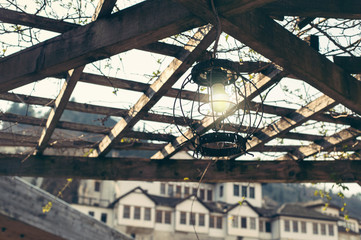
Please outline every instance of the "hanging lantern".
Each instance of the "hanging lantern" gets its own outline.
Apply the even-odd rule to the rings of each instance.
[[[262,115],[258,110],[252,109],[247,96],[251,89],[258,91],[254,83],[250,80],[242,76],[239,71],[239,63],[221,59],[212,59],[196,64],[192,69],[191,73],[184,81],[174,103],[174,116],[176,108],[180,110],[184,120],[192,131],[194,138],[189,138],[184,135],[193,145],[195,150],[196,155],[215,157],[226,157],[234,155],[240,155],[246,153],[247,146],[247,142],[251,137],[261,121]],[[187,87],[195,86],[197,90],[194,98],[188,110],[186,110],[187,101],[182,99],[183,92]],[[211,125],[205,129],[201,127],[200,116],[206,117],[208,121],[213,121]],[[179,127],[177,125],[178,130],[183,134]]]

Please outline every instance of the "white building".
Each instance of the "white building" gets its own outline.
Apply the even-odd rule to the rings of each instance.
[[[74,205],[75,208],[96,218],[121,231],[131,235],[137,239],[147,240],[164,239],[196,239],[197,234],[199,239],[222,240],[290,239],[299,240],[306,239],[329,240],[346,239],[353,240],[360,239],[359,226],[357,218],[346,222],[340,220],[339,209],[335,206],[330,206],[325,210],[319,202],[304,204],[285,204],[278,208],[266,208],[262,206],[262,186],[258,183],[231,183],[201,184],[184,181],[179,182],[102,181],[84,180],[79,189],[79,204]],[[346,232],[345,223],[350,230]]]

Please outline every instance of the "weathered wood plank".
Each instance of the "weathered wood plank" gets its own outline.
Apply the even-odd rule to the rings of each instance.
[[[196,60],[199,55],[212,43],[215,37],[216,31],[208,26],[205,28],[200,28],[189,41],[185,46],[186,54],[180,57],[179,59],[175,58],[165,70],[161,74],[157,79],[139,99],[135,105],[130,109],[126,117],[118,122],[112,129],[110,134],[105,137],[99,144],[97,148],[89,155],[92,157],[105,156],[111,149],[114,142],[125,136],[126,131],[130,130],[141,118],[143,114],[147,112],[156,104],[166,91],[168,91],[172,86],[188,69]]]
[[[68,204],[52,195],[16,177],[0,177],[0,187],[1,191],[0,198],[0,220],[8,224],[10,223],[4,220],[4,216],[11,221],[11,229],[2,230],[0,234],[1,239],[18,239],[45,240],[52,239],[57,240],[64,239],[81,240],[86,239],[93,240],[106,239],[113,240],[118,239],[131,240],[132,238],[113,229],[90,216],[81,213],[73,208]],[[19,233],[15,238],[2,238],[6,233],[7,230],[14,234]],[[43,214],[42,208],[50,202],[52,203],[50,211]],[[23,238],[19,235],[23,233]],[[25,234],[25,231],[31,234]],[[45,232],[45,236],[41,234]]]
[[[361,57],[356,57],[338,56],[334,56],[333,59],[334,59],[334,63],[340,66],[341,67],[346,71],[350,73],[357,73],[357,74],[361,73]]]
[[[198,20],[194,19],[188,11],[178,4],[171,1],[150,0],[141,3],[114,14],[109,17],[69,31],[61,35],[4,58],[0,60],[0,82],[2,86],[1,92],[5,92],[9,90],[26,84],[45,77],[55,75],[88,63],[105,58],[118,53],[154,42],[158,40],[194,27],[201,24]],[[114,29],[119,29],[119,31],[114,31]],[[22,66],[20,69],[16,66]]]
[[[55,101],[54,106],[51,110],[48,117],[47,121],[39,140],[34,154],[42,154],[46,147],[55,129],[57,124],[61,117],[64,111],[74,89],[77,83],[80,78],[85,66],[81,66],[74,69],[68,70],[68,75],[64,83],[62,88]],[[99,18],[103,18],[110,15],[115,4],[117,0],[99,0],[97,7],[91,21],[95,21]]]
[[[360,181],[361,161],[274,161],[235,161],[219,160],[215,162],[204,160],[156,160],[128,158],[96,158],[74,157],[36,156],[30,156],[25,162],[21,162],[26,157],[19,155],[0,155],[0,175],[6,175],[50,177],[98,179],[127,180],[166,181],[184,181],[185,176],[192,181],[198,181],[210,162],[211,164],[202,182],[248,181],[255,182],[333,182],[337,181],[348,182]]]
[[[328,109],[336,105],[336,102],[332,99],[325,95],[323,95],[305,106],[282,118],[276,122],[267,126],[259,131],[256,132],[250,141],[248,141],[247,147],[247,151],[252,151],[252,148],[257,147],[255,146],[263,145],[278,136],[285,133],[298,126],[310,119],[311,116],[318,114],[326,109]],[[239,155],[231,157],[236,159]]]
[[[100,134],[108,134],[112,128],[101,126],[85,124],[69,122],[65,121],[59,121],[56,126],[58,129],[71,130],[75,131],[91,133]],[[25,124],[35,126],[41,126],[39,127],[45,126],[45,120],[43,119],[33,117],[25,116],[9,113],[0,114],[0,119],[1,121],[17,123],[18,124]],[[163,141],[167,142],[172,141],[175,137],[169,134],[153,133],[148,132],[129,131],[127,134],[127,138],[135,138],[145,140],[150,140]]]
[[[0,21],[8,23],[17,24],[37,28],[46,30],[60,33],[64,33],[68,31],[76,28],[82,26],[78,24],[70,23],[64,21],[52,19],[30,14],[15,11],[6,9],[0,9]],[[161,42],[155,42],[140,47],[137,49],[165,55],[169,56],[176,57],[185,49],[179,46]],[[200,58],[205,58],[210,54],[207,52]]]
[[[249,91],[246,95],[248,101],[252,100],[256,95],[269,87],[273,84],[281,79],[285,74],[282,70],[278,69],[277,66],[271,65],[267,70],[266,75],[258,74],[254,82],[258,89],[255,89],[253,85],[250,84],[245,87]],[[190,140],[194,139],[195,137],[193,130],[189,129],[178,137],[164,148],[152,156],[151,159],[161,159],[168,158],[172,156],[180,150]],[[226,117],[230,115],[239,107],[244,103],[245,99],[244,99],[232,110],[230,110],[221,117],[215,119],[212,117],[204,117],[196,130],[197,134],[202,134],[208,131],[213,125],[218,123],[222,121]]]
[[[343,1],[337,0],[299,0],[295,1],[281,0],[268,4],[261,8],[271,15],[280,16],[292,16],[315,17],[337,18],[354,19],[361,19],[361,5],[360,1],[356,0],[347,0]]]
[[[64,111],[72,93],[83,71],[84,66],[68,71],[68,76],[61,90],[54,103],[54,107],[50,111],[47,121],[40,137],[34,154],[42,154],[46,147],[55,129],[57,124],[60,119],[62,114]]]
[[[305,158],[309,157],[322,151],[325,151],[345,142],[352,140],[361,135],[361,131],[352,128],[348,128],[346,129],[339,131],[341,132],[336,133],[331,136],[325,137],[321,140],[311,144],[307,146],[302,146],[297,149],[290,152],[285,155],[278,158],[277,160],[302,160]],[[349,151],[352,151],[352,147],[350,147]]]
[[[0,21],[7,23],[27,26],[46,30],[56,32],[62,33],[73,29],[79,26],[79,25],[72,23],[67,22],[60,20],[53,19],[35,15],[25,13],[11,10],[2,8],[0,8]]]
[[[361,82],[357,80],[345,72],[344,70],[310,47],[303,41],[285,29],[266,15],[258,11],[254,11],[237,15],[229,16],[224,12],[220,17],[222,24],[222,30],[228,33],[236,39],[244,43],[253,49],[282,67],[289,73],[294,75],[310,84],[321,91],[361,115]],[[210,21],[212,24],[216,24],[212,15],[211,9],[205,4],[196,3],[190,0],[178,0],[183,4],[191,11],[206,21]]]

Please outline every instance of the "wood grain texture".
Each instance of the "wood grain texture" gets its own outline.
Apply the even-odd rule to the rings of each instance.
[[[148,89],[130,109],[126,117],[122,119],[112,128],[111,133],[103,138],[96,149],[90,154],[90,157],[104,156],[111,150],[113,143],[125,136],[126,132],[132,128],[142,117],[146,113],[148,112],[173,85],[188,69],[196,60],[201,53],[208,48],[213,41],[216,33],[215,29],[209,26],[205,28],[200,28],[188,42],[184,48],[187,52],[179,58],[175,58],[161,74],[154,83],[150,85]]]
[[[268,74],[263,74],[259,73],[255,78],[254,83],[258,89],[254,88],[253,84],[247,83],[244,89],[247,89],[249,92],[244,96],[247,96],[247,100],[250,101],[260,93],[282,78],[286,74],[273,65],[268,67]],[[173,141],[165,146],[162,150],[159,151],[150,158],[153,159],[163,159],[168,158],[172,156],[179,151],[187,144],[189,144],[189,141],[196,137],[194,134],[192,129],[188,128],[188,130],[178,137]],[[231,115],[235,112],[237,108],[242,106],[242,105],[246,99],[242,99],[235,108],[229,110],[219,118],[215,119],[212,117],[207,117],[203,118],[199,125],[195,130],[198,134],[202,134],[208,131],[213,125],[221,122],[225,118]]]
[[[357,80],[338,66],[310,47],[303,41],[284,28],[269,17],[260,11],[254,11],[230,16],[225,12],[221,14],[220,19],[222,23],[222,30],[228,33],[235,38],[282,67],[289,73],[292,74],[305,81],[327,95],[338,101],[359,114],[361,114],[361,82]],[[206,5],[200,5],[198,1],[184,0],[178,0],[192,12],[204,20],[213,24],[217,24],[212,16],[212,10]]]
[[[132,238],[113,229],[91,217],[79,212],[63,201],[44,191],[31,185],[16,177],[0,177],[0,189],[2,190],[0,196],[0,221],[10,219],[10,222],[6,221],[6,224],[11,224],[11,230],[13,234],[19,233],[18,237],[10,239],[21,239],[20,234],[24,233],[24,239],[40,240],[51,239],[57,240],[64,239],[80,240],[89,239],[95,240],[104,239],[114,240],[119,239],[130,240]],[[43,213],[41,208],[49,202],[52,202],[51,210],[47,213]],[[6,232],[0,232],[1,239],[7,233]]]
[[[361,135],[361,131],[351,128],[347,128],[336,133],[330,136],[325,137],[307,146],[302,146],[278,158],[276,160],[302,160],[305,158],[309,157],[322,151],[325,151],[356,138]],[[344,151],[348,150],[346,146]],[[351,149],[352,151],[352,146]]]
[[[34,176],[51,177],[97,179],[117,180],[174,181],[184,181],[185,176],[192,181],[198,181],[210,162],[211,164],[202,182],[232,182],[230,181],[248,182],[333,182],[337,181],[348,182],[360,181],[361,161],[356,160],[350,161],[347,160],[339,161],[239,161],[219,160],[214,162],[207,160],[153,160],[137,158],[95,158],[77,157],[31,156],[22,163],[25,157],[20,155],[0,155],[0,175]]]
[[[293,1],[283,0],[279,0],[262,7],[264,11],[271,15],[278,16],[291,16],[314,17],[336,18],[355,19],[361,19],[361,5],[360,1],[356,0],[297,0]]]
[[[58,74],[94,61],[106,58],[115,54],[151,43],[158,40],[191,28],[200,24],[199,20],[195,20],[187,10],[171,1],[150,0],[136,5],[114,14],[109,17],[101,19],[87,25],[69,31],[56,37],[11,55],[0,60],[0,82],[2,85],[1,93],[7,91],[45,77]],[[122,31],[114,31],[114,29],[122,29]],[[155,12],[159,14],[152,14]]]

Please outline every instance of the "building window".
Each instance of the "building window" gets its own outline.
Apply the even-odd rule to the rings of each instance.
[[[293,221],[293,232],[298,232],[298,221]]]
[[[182,186],[178,185],[176,187],[176,195],[180,196],[181,194],[181,187]]]
[[[166,188],[166,184],[165,183],[161,183],[160,188],[160,193],[163,195],[165,195]]]
[[[193,188],[192,190],[192,194],[195,196],[197,196],[197,188]]]
[[[186,224],[187,220],[187,216],[186,212],[180,212],[180,224]]]
[[[313,223],[313,234],[318,234],[318,224],[317,223]]]
[[[174,185],[170,184],[168,186],[168,194],[169,196],[173,196],[174,191],[173,186]]]
[[[209,221],[209,227],[211,228],[215,228],[215,222],[214,224],[215,220],[215,216],[210,216]]]
[[[247,197],[247,186],[242,186],[242,197]]]
[[[329,224],[328,227],[329,234],[330,236],[334,236],[334,228],[332,224]]]
[[[208,201],[212,201],[213,200],[213,196],[212,198],[213,194],[213,191],[211,190],[207,190],[207,199]]]
[[[100,190],[100,182],[96,181],[94,184],[94,190],[95,192],[99,192]]]
[[[201,226],[205,226],[205,214],[200,214],[202,213],[199,214],[198,225]]]
[[[232,216],[232,227],[234,228],[238,228],[239,225],[238,220],[238,216]]]
[[[165,218],[163,219],[165,219],[164,223],[167,224],[171,224],[171,211],[164,211]]]
[[[321,224],[321,235],[326,235],[326,225],[325,224]]]
[[[260,232],[264,232],[265,231],[264,227],[264,223],[266,223],[262,220],[260,220],[259,223],[259,230]]]
[[[247,218],[245,217],[241,217],[241,228],[247,228]]]
[[[254,187],[250,187],[249,190],[249,197],[253,199],[255,198],[255,188]]]
[[[101,216],[101,221],[105,223],[107,222],[107,214],[106,213],[102,213]]]
[[[128,219],[130,218],[130,206],[126,205],[124,205],[123,212],[123,218]]]
[[[256,218],[252,217],[250,219],[250,229],[256,229]]]
[[[209,227],[211,228],[215,228],[222,229],[222,217],[220,216],[210,216]]]
[[[269,221],[267,221],[265,222],[266,232],[271,233],[271,222]]]
[[[190,213],[190,220],[189,224],[192,225],[196,225],[196,217],[195,213]]]
[[[222,217],[221,216],[217,216],[216,219],[217,223],[216,221],[216,226],[218,229],[222,229]]]
[[[140,212],[141,214],[141,208],[139,207],[134,207],[134,217],[133,218],[138,220],[141,219],[140,214],[141,216]]]
[[[301,232],[303,233],[307,233],[307,231],[306,222],[302,221],[301,224]]]
[[[156,222],[158,223],[162,223],[163,222],[162,217],[163,214],[162,211],[158,210],[156,210]]]
[[[205,190],[204,189],[200,189],[200,199],[203,200],[205,199]]]
[[[93,217],[94,217],[94,211],[89,211],[88,214]]]
[[[219,197],[223,197],[223,185],[221,185],[219,191],[220,189],[219,193]]]
[[[233,195],[235,196],[239,196],[239,185],[238,184],[234,184],[233,187]]]
[[[144,220],[146,221],[150,221],[151,219],[151,208],[147,208],[147,206],[144,210]]]
[[[290,232],[290,221],[288,220],[284,220],[284,228],[285,232]]]
[[[189,192],[190,188],[189,187],[185,187],[184,190],[184,197],[185,197],[189,196]]]

